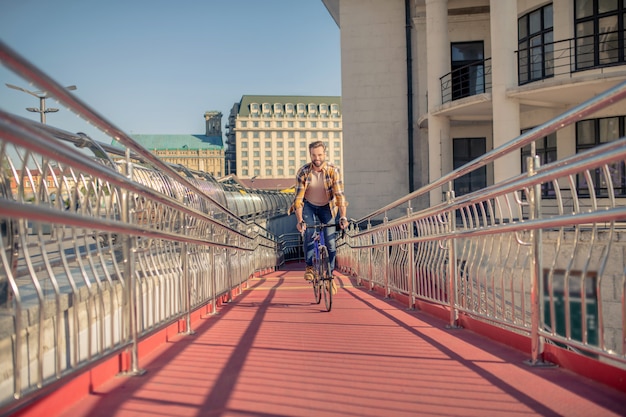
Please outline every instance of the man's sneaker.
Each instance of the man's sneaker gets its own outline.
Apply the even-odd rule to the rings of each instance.
[[[308,281],[312,281],[314,278],[314,270],[313,266],[307,266],[305,271],[304,278],[304,279]]]

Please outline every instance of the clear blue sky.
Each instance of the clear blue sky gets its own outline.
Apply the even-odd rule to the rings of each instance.
[[[320,0],[5,0],[0,0],[0,40],[63,85],[77,85],[74,94],[119,128],[130,134],[204,134],[204,111],[222,111],[225,123],[231,108],[244,95],[341,95],[339,29]],[[26,112],[25,107],[39,107],[38,99],[23,92],[7,88],[5,82],[33,91],[39,89],[0,65],[0,109],[39,121],[39,114]],[[82,131],[101,141],[109,141],[108,137],[86,123],[52,99],[47,99],[47,107],[61,107],[60,112],[47,114],[47,123],[72,132]]]

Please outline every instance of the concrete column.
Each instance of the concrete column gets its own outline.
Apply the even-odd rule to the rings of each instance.
[[[496,148],[520,135],[520,114],[518,102],[507,98],[506,93],[507,89],[518,85],[517,56],[515,52],[518,46],[517,31],[517,0],[490,0],[490,13],[492,81],[493,129],[493,147]],[[510,155],[494,162],[494,182],[496,183],[520,173],[520,153],[514,152]]]
[[[433,116],[431,112],[442,104],[440,77],[450,71],[450,44],[448,36],[448,0],[426,0],[426,28],[427,62],[428,108],[429,112],[428,121],[429,169],[429,183],[442,176],[442,165],[441,144],[445,141],[450,141],[450,129],[448,117]],[[430,197],[430,205],[441,202],[442,195],[440,190],[432,190]]]

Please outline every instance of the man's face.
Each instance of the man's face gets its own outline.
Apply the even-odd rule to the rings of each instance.
[[[310,154],[311,160],[313,164],[316,168],[320,168],[323,164],[325,161],[325,153],[324,148],[323,146],[319,146],[314,148],[310,150]]]

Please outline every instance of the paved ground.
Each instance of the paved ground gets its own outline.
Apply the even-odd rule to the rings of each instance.
[[[338,281],[342,284],[330,313],[312,302],[312,291],[302,278],[303,265],[294,265],[252,281],[249,289],[213,316],[204,319],[195,328],[196,334],[165,345],[139,363],[147,372],[143,377],[116,377],[66,412],[64,416],[234,416],[512,416],[601,416],[626,415],[626,394],[610,389],[557,368],[537,369],[524,366],[525,355],[465,330],[447,330],[445,323],[417,311],[408,311],[399,304],[352,285],[350,279],[340,274]]]

